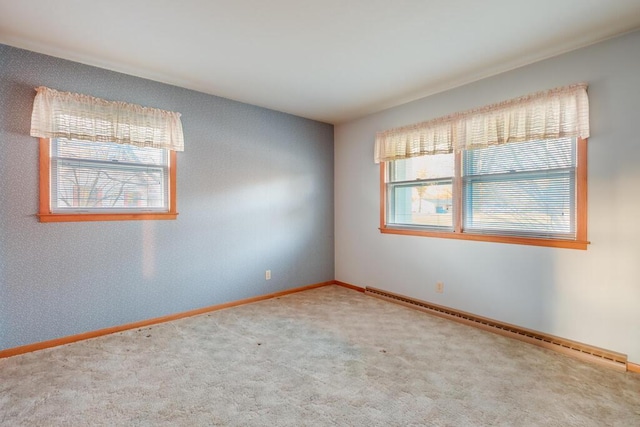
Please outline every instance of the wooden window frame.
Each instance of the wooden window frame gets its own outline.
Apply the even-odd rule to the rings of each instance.
[[[462,224],[462,181],[461,177],[462,153],[456,152],[454,162],[455,174],[453,180],[454,192],[454,228],[452,232],[410,228],[396,225],[387,226],[387,201],[386,184],[387,162],[380,162],[380,232],[384,234],[390,234],[455,239],[526,245],[585,250],[590,243],[587,238],[587,139],[577,138],[576,192],[576,240],[525,237],[485,234],[473,234],[464,232]]]
[[[176,198],[177,194],[176,187],[177,156],[175,151],[169,149],[169,166],[168,170],[169,174],[168,178],[169,182],[169,210],[165,212],[121,213],[54,213],[51,211],[50,194],[51,190],[50,183],[51,164],[50,153],[50,139],[46,138],[39,138],[39,212],[37,215],[40,222],[73,222],[96,221],[116,221],[139,220],[174,220],[178,217]]]

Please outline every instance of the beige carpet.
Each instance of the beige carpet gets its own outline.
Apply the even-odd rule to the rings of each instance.
[[[497,426],[640,426],[640,375],[615,371],[578,361],[540,348],[432,316],[334,285],[262,302],[20,356],[0,360],[0,426],[170,425],[185,426],[225,425],[238,426]]]

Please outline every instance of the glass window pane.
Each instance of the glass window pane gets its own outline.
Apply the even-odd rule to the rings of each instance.
[[[166,150],[154,148],[146,148],[134,146],[126,144],[104,143],[95,143],[83,141],[78,141],[59,138],[54,141],[57,157],[73,159],[80,159],[100,161],[121,162],[151,165],[162,165],[166,164]]]
[[[465,189],[465,230],[470,231],[498,231],[508,234],[529,234],[543,236],[561,235],[575,232],[575,212],[573,198],[573,180],[570,171],[559,175],[545,177],[469,182]]]
[[[82,142],[59,139],[52,141],[51,176],[51,208],[53,212],[72,211],[104,211],[108,212],[163,211],[168,210],[168,156],[166,150],[151,148],[141,148],[128,145]]]
[[[57,166],[56,208],[118,209],[139,209],[164,208],[164,194],[163,171],[159,169],[144,168],[140,169],[117,169],[86,167],[75,164],[64,163]]]
[[[393,161],[391,167],[391,171],[390,182],[409,181],[419,179],[430,179],[448,177],[452,177],[454,173],[454,153],[449,154],[444,154],[423,156]]]
[[[485,149],[471,150],[465,152],[463,158],[463,167],[465,174],[463,178],[463,221],[465,231],[472,232],[554,238],[575,238],[576,228],[576,189],[575,178],[576,156],[576,141],[573,137],[550,140],[512,143]]]
[[[575,159],[574,138],[563,138],[553,140],[518,142],[495,146],[484,149],[469,150],[464,153],[464,169],[465,175],[478,175],[548,170],[573,167],[576,165]]]
[[[453,226],[453,211],[452,184],[449,180],[413,185],[403,185],[391,186],[391,190],[390,223],[439,227],[445,227],[449,228]]]

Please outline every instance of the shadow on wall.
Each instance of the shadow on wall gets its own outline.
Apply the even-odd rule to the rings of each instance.
[[[30,134],[30,120],[24,120],[25,117],[31,117],[31,113],[33,108],[33,102],[35,98],[36,92],[33,86],[11,80],[0,86],[0,100],[11,102],[11,108],[0,109],[0,125],[3,133],[14,134],[22,137]]]

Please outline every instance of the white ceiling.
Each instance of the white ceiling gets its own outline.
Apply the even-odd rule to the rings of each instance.
[[[0,0],[0,43],[6,44],[269,108],[330,123],[340,123],[587,45],[640,27],[640,0],[261,0]]]

